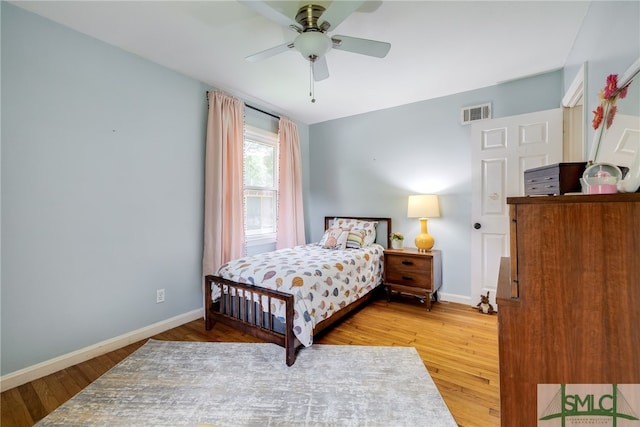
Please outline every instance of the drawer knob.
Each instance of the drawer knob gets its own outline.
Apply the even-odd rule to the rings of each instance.
[[[401,263],[404,265],[412,265],[415,264],[411,261],[403,260]]]
[[[402,276],[403,281],[404,280],[411,281],[414,279],[412,277],[404,276]]]

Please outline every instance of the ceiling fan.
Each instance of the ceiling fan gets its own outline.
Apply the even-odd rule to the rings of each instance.
[[[313,80],[320,81],[329,77],[329,72],[325,55],[331,48],[381,58],[385,57],[391,48],[390,43],[341,35],[328,36],[329,30],[333,30],[366,1],[333,1],[327,8],[317,4],[308,4],[299,8],[294,20],[270,6],[265,1],[245,0],[239,1],[278,24],[296,31],[298,35],[294,40],[268,49],[249,56],[244,59],[253,62],[258,61],[292,49],[299,51],[305,59],[309,60]]]

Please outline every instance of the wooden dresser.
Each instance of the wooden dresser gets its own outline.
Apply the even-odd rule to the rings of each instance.
[[[502,259],[496,300],[498,307],[501,413],[501,426],[538,426],[537,384],[640,384],[640,193],[629,194],[526,197],[507,198],[511,216],[511,257]]]
[[[442,265],[441,252],[437,250],[420,252],[412,247],[399,250],[389,249],[384,250],[384,282],[386,286],[388,299],[393,291],[414,295],[426,301],[427,310],[431,310],[431,296],[435,294],[437,300],[437,292],[442,283]]]

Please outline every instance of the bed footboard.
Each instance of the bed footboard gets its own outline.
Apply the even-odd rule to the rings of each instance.
[[[293,295],[252,285],[235,282],[213,275],[206,275],[205,280],[205,326],[207,330],[211,329],[216,321],[223,323],[250,335],[268,342],[274,343],[285,348],[287,365],[291,366],[295,361],[296,349],[300,344],[293,334],[294,300]],[[282,333],[277,328],[272,302],[280,301],[285,304],[285,324]],[[219,292],[215,293],[220,296],[214,301],[212,294],[213,287],[218,287]]]

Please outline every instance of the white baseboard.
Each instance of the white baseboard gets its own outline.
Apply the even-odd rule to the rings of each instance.
[[[78,350],[5,375],[0,378],[0,391],[2,392],[69,367],[115,350],[173,328],[203,317],[203,309],[197,309],[192,311],[170,318],[125,334]]]
[[[470,297],[466,296],[459,295],[453,294],[446,294],[438,292],[439,299],[440,301],[449,302],[459,303],[461,304],[468,305],[472,308],[476,309],[476,306],[480,300],[472,301]],[[492,305],[496,314],[498,311],[498,307],[495,301],[495,297],[493,297],[493,301]],[[491,293],[495,293],[494,289]],[[486,295],[486,288],[485,293]]]
[[[438,292],[438,296],[439,300],[458,303],[468,305],[475,305],[475,303],[472,303],[471,298],[468,296],[459,295],[455,294],[443,293],[439,291]]]

